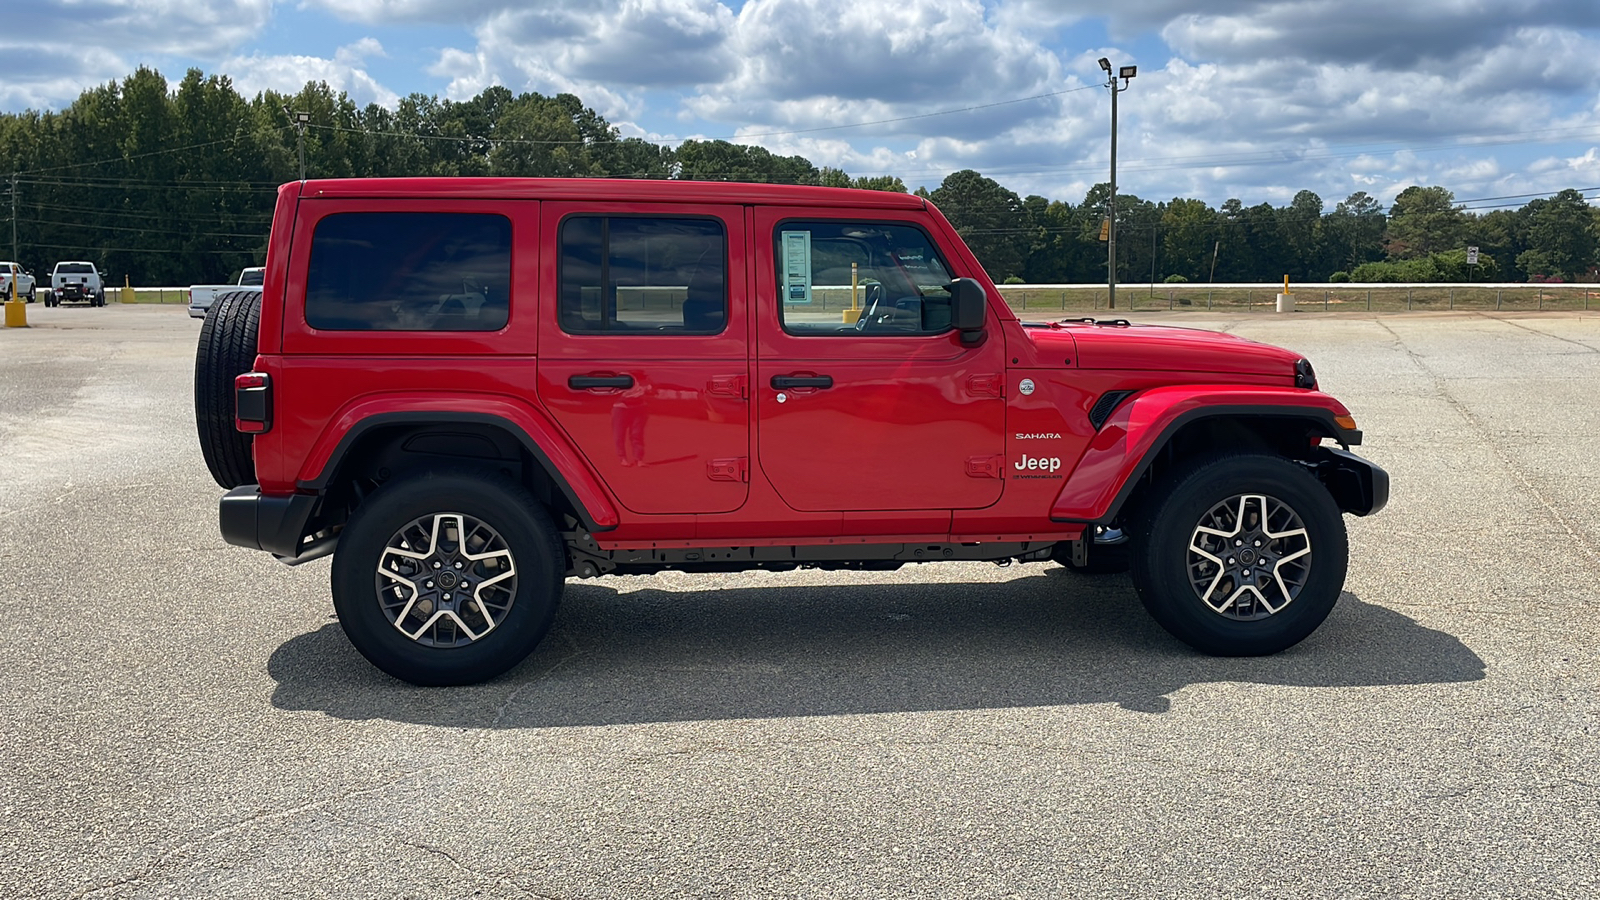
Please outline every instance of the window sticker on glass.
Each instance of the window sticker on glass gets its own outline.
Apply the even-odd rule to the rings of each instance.
[[[781,232],[784,252],[784,303],[807,304],[812,302],[811,232],[807,230]]]

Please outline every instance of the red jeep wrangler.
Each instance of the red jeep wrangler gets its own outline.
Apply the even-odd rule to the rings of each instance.
[[[1349,552],[1341,512],[1370,515],[1387,502],[1388,475],[1345,449],[1362,438],[1345,406],[1318,390],[1311,364],[1291,352],[1218,333],[1090,320],[1020,323],[946,219],[921,197],[883,192],[727,183],[442,178],[308,181],[279,189],[263,293],[224,296],[201,328],[196,374],[197,425],[208,465],[223,487],[219,522],[225,540],[297,563],[334,552],[331,594],[352,644],[383,671],[416,684],[462,684],[490,678],[519,663],[547,632],[566,578],[678,570],[891,569],[913,561],[1052,561],[1084,571],[1130,570],[1143,604],[1174,636],[1209,654],[1270,654],[1303,640],[1329,613],[1343,585]]]

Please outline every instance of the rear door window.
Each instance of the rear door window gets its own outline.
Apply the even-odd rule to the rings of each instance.
[[[494,214],[447,212],[355,212],[330,214],[316,222],[306,279],[306,323],[317,329],[355,331],[495,331],[505,327],[509,319],[512,228],[508,218]]]
[[[629,216],[572,216],[562,222],[560,236],[559,319],[562,330],[572,334],[710,335],[722,332],[728,320],[727,261],[726,234],[722,223],[715,219]]]

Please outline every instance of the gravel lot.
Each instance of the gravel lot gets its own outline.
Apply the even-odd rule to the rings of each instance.
[[[870,575],[807,573],[619,578],[572,583],[550,638],[524,666],[495,683],[459,690],[417,690],[384,677],[352,651],[331,616],[326,559],[294,570],[219,540],[215,488],[199,456],[190,399],[195,322],[178,307],[40,308],[28,330],[0,330],[0,570],[6,686],[0,697],[0,897],[894,897],[923,896],[1592,897],[1600,894],[1600,668],[1595,651],[1600,580],[1600,316],[1577,314],[1141,315],[1137,318],[1222,328],[1305,352],[1367,433],[1365,452],[1394,476],[1390,508],[1352,526],[1349,591],[1319,633],[1287,654],[1256,660],[1204,659],[1168,638],[1142,611],[1125,576],[1086,580],[1052,565],[941,564]]]

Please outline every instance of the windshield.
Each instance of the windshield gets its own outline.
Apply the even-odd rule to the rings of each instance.
[[[238,281],[238,285],[249,286],[259,286],[263,285],[264,270],[259,268],[244,269]]]
[[[57,273],[66,274],[89,274],[94,272],[94,267],[88,263],[59,263],[56,269]]]

